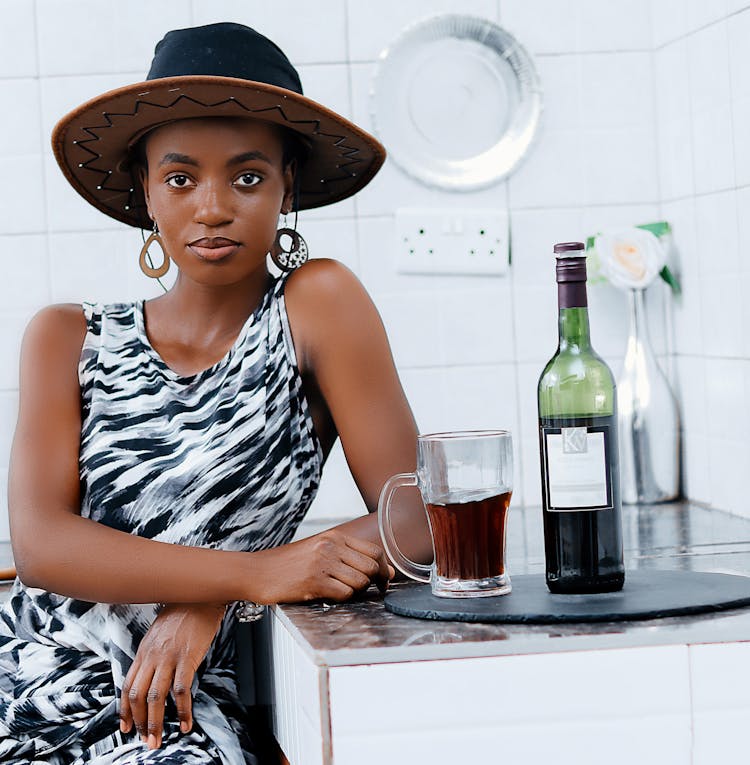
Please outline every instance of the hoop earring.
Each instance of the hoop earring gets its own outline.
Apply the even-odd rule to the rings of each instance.
[[[304,239],[296,230],[296,211],[294,228],[287,228],[286,213],[284,213],[284,226],[278,230],[270,252],[272,260],[279,269],[285,272],[291,272],[305,263],[309,257],[308,247]],[[289,248],[285,249],[280,240],[285,236],[290,238],[291,242]]]
[[[159,233],[157,224],[154,220],[154,230],[145,242],[140,253],[139,264],[142,271],[146,276],[157,279],[166,274],[170,266],[170,259],[167,253]],[[150,245],[155,242],[158,244],[162,250],[163,262],[158,268],[153,266],[152,256],[148,251]]]

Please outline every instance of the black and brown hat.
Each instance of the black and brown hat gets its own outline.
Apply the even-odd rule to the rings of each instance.
[[[374,177],[385,159],[385,148],[372,136],[337,113],[304,96],[298,74],[283,52],[270,40],[249,27],[234,23],[217,24],[171,31],[158,43],[146,81],[109,91],[84,103],[61,119],[53,130],[52,143],[55,157],[67,179],[81,196],[108,216],[133,226],[148,229],[152,227],[141,188],[131,171],[133,148],[139,139],[149,131],[176,120],[203,117],[249,117],[271,122],[296,132],[308,148],[308,155],[299,172],[297,209],[309,209],[340,201],[359,191]]]

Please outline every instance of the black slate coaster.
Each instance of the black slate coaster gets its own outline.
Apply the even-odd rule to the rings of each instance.
[[[750,577],[715,573],[655,570],[626,571],[625,587],[618,593],[580,595],[553,595],[547,590],[544,575],[521,575],[512,577],[512,591],[509,595],[480,598],[443,598],[432,595],[429,585],[407,585],[388,593],[385,598],[385,608],[399,615],[425,619],[473,622],[541,624],[575,622],[620,621],[712,612],[750,605]]]

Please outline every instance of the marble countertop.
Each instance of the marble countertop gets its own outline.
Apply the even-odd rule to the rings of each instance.
[[[334,666],[452,658],[630,647],[652,645],[724,642],[750,639],[750,608],[703,615],[665,618],[641,621],[559,625],[500,625],[429,621],[398,616],[386,611],[381,597],[373,587],[362,596],[345,604],[322,603],[275,606],[274,613],[318,666]],[[675,569],[750,575],[750,519],[686,502],[661,505],[623,507],[624,544],[627,569]],[[508,567],[510,574],[544,574],[541,509],[512,507],[508,533]]]
[[[273,607],[276,615],[317,665],[331,666],[468,657],[672,644],[688,644],[750,640],[750,608],[697,616],[674,617],[643,621],[557,625],[500,625],[429,621],[398,616],[385,610],[381,595],[372,587],[361,596],[345,604],[316,603]],[[687,502],[660,505],[623,507],[623,527],[627,569],[653,568],[718,572],[750,576],[750,519]],[[508,567],[510,574],[544,574],[543,539],[540,507],[512,507],[508,531]],[[9,543],[0,543],[0,566],[12,561]],[[325,529],[331,522],[307,523],[304,535]],[[5,599],[11,583],[0,583],[0,600]],[[395,587],[410,585],[398,582]]]

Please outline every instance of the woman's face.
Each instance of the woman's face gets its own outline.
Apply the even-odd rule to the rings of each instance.
[[[291,207],[293,167],[282,167],[283,146],[279,132],[267,123],[245,118],[204,118],[178,121],[161,127],[149,134],[146,147],[148,169],[142,175],[149,213],[157,223],[166,250],[183,275],[199,283],[221,285],[236,283],[265,267],[265,259],[275,237],[279,213]]]

